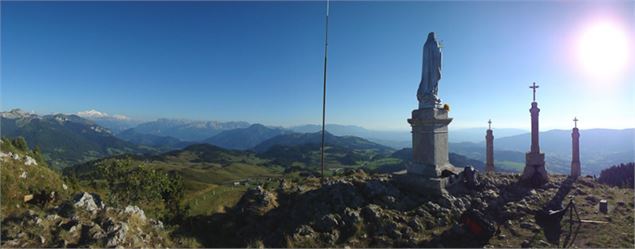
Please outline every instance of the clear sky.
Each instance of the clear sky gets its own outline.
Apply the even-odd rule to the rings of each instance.
[[[1,1],[1,101],[3,110],[18,108],[39,113],[74,113],[91,109],[143,119],[163,117],[221,121],[238,120],[285,126],[320,122],[325,4],[320,2],[11,2]],[[496,127],[529,128],[530,84],[535,80],[540,86],[537,96],[541,113],[541,129],[571,128],[573,116],[578,116],[580,128],[635,128],[635,1],[601,2],[571,1],[564,2],[539,1],[506,3],[494,2],[331,2],[327,105],[327,122],[357,125],[374,129],[409,129],[406,119],[417,105],[416,92],[420,80],[423,44],[428,32],[434,31],[443,45],[443,70],[439,88],[440,99],[451,105],[452,127],[483,127],[490,117]]]

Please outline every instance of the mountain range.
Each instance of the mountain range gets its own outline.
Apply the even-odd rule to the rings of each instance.
[[[132,119],[124,115],[115,114],[113,115],[92,109],[85,111],[77,112],[76,115],[83,118],[90,120],[103,127],[108,129],[114,133],[118,133],[122,131],[136,126],[144,122],[143,121]]]
[[[245,128],[249,126],[249,123],[240,121],[236,122],[203,121],[198,121],[174,119],[165,119],[164,118],[153,121],[142,123],[131,129],[135,132],[143,134],[148,134],[162,136],[170,136],[185,141],[200,141],[218,134],[223,131],[241,128]]]
[[[280,135],[292,133],[290,131],[285,129],[274,127],[267,127],[261,124],[254,124],[245,128],[240,128],[223,131],[220,133],[207,139],[203,140],[203,142],[219,146],[225,148],[243,150],[251,149],[264,141]]]
[[[307,125],[285,128],[237,122],[196,121],[165,119],[142,123],[127,129],[116,132],[110,130],[125,127],[125,122],[133,122],[121,116],[110,115],[93,111],[78,113],[87,118],[76,115],[57,114],[41,116],[24,112],[18,109],[2,113],[1,131],[3,136],[11,137],[24,136],[30,144],[42,146],[45,155],[54,167],[63,167],[104,156],[131,153],[137,154],[163,152],[180,149],[196,143],[209,143],[226,149],[251,150],[262,154],[275,145],[292,146],[307,144],[319,144],[321,140],[320,125]],[[625,162],[635,161],[635,129],[614,130],[608,129],[581,130],[580,147],[583,174],[598,174],[604,167]],[[325,135],[326,145],[346,149],[371,149],[380,154],[386,154],[397,148],[406,148],[411,146],[409,136],[395,132],[378,133],[356,126],[329,124]],[[524,165],[525,155],[530,143],[529,133],[505,136],[523,131],[514,129],[494,129],[494,142],[496,166],[502,170],[519,171]],[[571,148],[571,130],[551,130],[540,133],[541,149],[546,155],[547,169],[552,172],[567,173],[569,169]],[[485,161],[485,151],[484,142],[450,142],[449,147],[450,151],[468,158],[481,161]],[[389,146],[394,140],[382,140],[378,138],[391,138],[404,139],[399,147]],[[464,129],[465,134],[477,134],[479,129]],[[111,121],[108,130],[97,122]],[[450,131],[450,137],[460,131]]]
[[[580,149],[581,157],[593,158],[599,155],[633,151],[635,147],[634,141],[635,137],[635,129],[624,129],[620,130],[606,129],[588,129],[584,130],[580,130]],[[571,130],[550,130],[540,133],[540,146],[541,150],[558,157],[571,157]],[[530,144],[531,138],[529,133],[525,133],[518,135],[498,138],[494,140],[495,146],[516,151],[526,151]]]
[[[134,134],[146,134],[164,137],[172,137],[184,141],[203,141],[228,148],[245,149],[258,143],[253,141],[247,144],[231,144],[222,137],[235,136],[226,134],[215,138],[211,138],[225,131],[249,127],[250,123],[239,121],[228,122],[210,121],[202,121],[179,119],[158,119],[154,121],[144,122],[134,120],[122,115],[112,115],[94,110],[79,112],[78,115],[93,121],[117,134],[127,129],[133,129]],[[353,136],[362,137],[371,141],[397,149],[411,147],[411,134],[409,130],[373,130],[353,125],[327,124],[325,130],[336,136]],[[268,126],[256,124],[260,127],[255,127],[252,133],[259,137],[260,133],[263,138],[267,138],[267,134],[282,134],[283,130],[286,132],[305,133],[321,132],[321,125],[310,124],[287,127],[288,128]],[[454,129],[450,128],[449,142],[473,142],[477,143],[483,141],[485,128],[462,128]],[[497,136],[502,137],[523,134],[527,130],[506,128],[496,128]],[[265,131],[263,127],[273,129]],[[235,131],[245,133],[250,131]],[[256,140],[265,140],[256,137]],[[121,138],[127,139],[128,135]]]
[[[188,127],[192,127],[196,130],[210,132],[211,129],[227,129],[209,138],[199,142],[185,141],[172,137],[139,132],[145,130],[151,124],[143,124],[120,132],[115,136],[112,131],[99,125],[94,121],[75,115],[58,114],[41,116],[24,112],[17,109],[2,113],[1,130],[3,136],[12,138],[19,137],[24,137],[29,144],[40,146],[44,155],[54,168],[62,168],[105,157],[126,154],[153,154],[181,149],[188,146],[192,147],[196,143],[204,143],[215,144],[226,149],[253,150],[260,152],[265,152],[275,145],[286,146],[294,146],[307,144],[318,145],[321,138],[321,133],[297,133],[284,129],[255,124],[244,128],[228,129],[236,126],[243,126],[243,123],[234,123],[222,124],[210,122],[206,123],[191,123],[183,121],[159,120],[153,123],[155,128],[161,126],[170,131],[184,131]],[[387,154],[393,150],[391,148],[371,142],[362,138],[349,136],[339,137],[326,133],[325,138],[332,151],[336,146],[339,152],[345,151],[343,156],[350,158],[366,157],[357,154],[372,155],[379,153]],[[160,133],[164,133],[159,129],[148,129]],[[349,160],[354,165],[357,160]],[[308,152],[299,149],[298,153]],[[315,151],[315,147],[310,150]]]
[[[327,124],[325,129],[331,133],[338,136],[355,136],[362,137],[375,142],[398,149],[409,147],[411,146],[411,134],[410,130],[371,130],[359,126],[349,125]],[[473,143],[483,142],[485,138],[485,130],[488,128],[450,128],[448,141],[453,143],[462,142],[475,142]],[[522,134],[528,132],[527,130],[511,128],[498,128],[496,131],[498,136],[504,137]],[[321,125],[303,125],[287,128],[293,131],[303,133],[308,133],[321,131]]]
[[[449,142],[454,143],[468,142],[477,143],[481,143],[485,141],[485,134],[488,127],[480,127],[476,128],[468,128],[450,129],[448,139]],[[527,130],[512,128],[494,128],[496,137],[505,137],[518,135],[523,134],[528,134],[529,131]]]
[[[635,129],[624,129],[620,130],[608,129],[589,129],[580,131],[580,156],[583,174],[598,174],[603,169],[611,165],[627,162],[635,161]],[[548,171],[563,173],[570,172],[571,150],[571,130],[550,130],[540,133],[539,140],[541,152],[545,153],[545,159]],[[494,157],[501,165],[518,167],[524,166],[525,154],[528,150],[531,142],[529,133],[494,139]],[[465,143],[450,143],[450,151],[479,160],[485,160],[485,142],[477,143],[463,142]],[[495,128],[493,136],[497,137],[497,132]]]
[[[45,157],[53,167],[66,167],[81,162],[106,156],[124,153],[150,153],[154,149],[142,148],[132,143],[121,140],[114,136],[111,131],[100,126],[93,122],[75,115],[58,114],[41,116],[24,112],[18,109],[1,113],[0,132],[4,137],[24,137],[29,145],[40,147]]]
[[[321,132],[316,132],[314,133],[291,133],[277,136],[264,141],[253,148],[257,152],[263,152],[275,145],[284,145],[289,146],[309,144],[313,144],[317,145],[321,144]],[[351,136],[336,136],[328,132],[324,133],[324,139],[326,146],[335,146],[349,149],[372,150],[376,151],[379,153],[388,153],[394,150],[387,146],[381,145],[359,137]]]
[[[161,151],[167,151],[184,148],[189,145],[194,144],[194,142],[187,142],[173,137],[167,136],[163,136],[150,134],[146,134],[137,132],[133,129],[127,129],[116,134],[116,138],[117,137],[121,139],[141,146],[145,146],[152,147]]]

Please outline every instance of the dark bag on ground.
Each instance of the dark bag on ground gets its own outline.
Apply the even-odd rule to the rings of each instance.
[[[484,240],[488,240],[496,233],[495,225],[481,213],[475,210],[466,210],[461,216],[460,220],[463,225],[468,232],[478,238]]]

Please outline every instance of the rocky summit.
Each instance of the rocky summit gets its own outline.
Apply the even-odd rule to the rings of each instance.
[[[192,218],[193,229],[187,232],[197,235],[205,246],[212,247],[378,247],[553,247],[566,246],[587,247],[599,246],[616,247],[633,247],[633,190],[612,188],[598,183],[593,178],[581,178],[576,181],[565,176],[551,176],[549,182],[542,187],[530,188],[519,183],[519,174],[477,175],[477,185],[461,194],[434,197],[415,189],[407,189],[392,175],[368,175],[360,169],[327,180],[323,184],[316,178],[295,182],[282,180],[276,188],[266,189],[259,187],[248,190],[235,207],[222,214]],[[580,217],[594,222],[575,223],[570,231],[568,217],[550,215],[553,211],[562,210],[571,200],[575,203]],[[607,214],[599,213],[597,207],[599,199],[608,199],[612,210]]]
[[[84,192],[76,194],[74,198],[48,210],[27,210],[23,213],[15,214],[3,220],[2,225],[2,247],[26,247],[30,248],[45,247],[123,247],[127,248],[136,247],[151,247],[156,248],[173,246],[169,239],[161,221],[146,218],[144,211],[135,206],[129,206],[124,209],[114,208],[105,206],[97,195]]]

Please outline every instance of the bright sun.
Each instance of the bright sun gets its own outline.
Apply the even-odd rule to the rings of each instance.
[[[609,79],[619,77],[627,69],[630,53],[628,36],[626,32],[618,25],[609,21],[601,21],[593,24],[586,28],[579,37],[577,49],[578,60],[586,73],[600,79]]]

